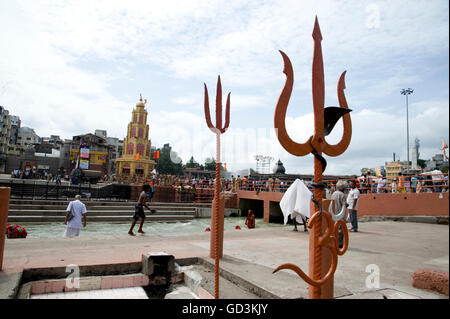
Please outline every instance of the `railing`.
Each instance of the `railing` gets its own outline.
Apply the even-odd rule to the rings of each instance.
[[[50,181],[34,180],[13,179],[9,180],[0,180],[0,186],[11,188],[11,198],[52,199],[69,199],[78,194],[87,199],[108,200],[117,200],[121,201],[130,200],[130,185],[121,183],[95,184],[86,184],[70,185],[64,182],[63,184]],[[396,176],[391,176],[383,180],[374,177],[364,178],[360,177],[351,180],[358,181],[357,186],[361,193],[413,193],[436,192],[448,192],[448,174],[430,174],[428,175]],[[180,202],[211,203],[214,196],[214,180],[204,180],[194,181],[185,179],[180,181],[178,185],[161,185],[156,181],[151,181],[155,189],[154,201],[169,202]],[[261,192],[285,192],[294,181],[281,179],[250,179],[242,179],[233,186],[231,180],[222,181],[222,191],[232,191],[243,190]],[[332,179],[326,181],[330,192],[334,192],[336,183],[341,180],[350,181],[350,179]],[[311,180],[304,180],[307,187],[312,191]]]
[[[0,187],[9,187],[11,191],[10,199],[31,199],[35,200],[44,199],[62,199],[66,200],[71,199],[78,194],[84,198],[90,200],[90,199],[114,201],[126,201],[130,199],[130,187],[126,185],[114,184],[103,185],[103,186],[88,184],[77,184],[79,185],[62,184],[48,181],[32,180],[15,180],[14,179],[7,181],[0,181]]]
[[[412,193],[435,192],[448,192],[448,174],[429,174],[427,175],[393,176],[384,179],[373,177],[365,178],[328,180],[324,180],[332,193],[336,188],[336,183],[341,180],[348,182],[353,181],[357,182],[357,187],[361,193]],[[295,180],[250,180],[243,180],[239,182],[238,189],[252,191],[266,191],[285,192]],[[311,181],[304,180],[306,186],[312,191]]]

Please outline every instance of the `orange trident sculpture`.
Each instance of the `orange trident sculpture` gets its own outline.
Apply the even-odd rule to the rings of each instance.
[[[220,192],[220,169],[221,165],[220,152],[220,135],[224,133],[228,128],[230,120],[230,93],[228,93],[226,105],[225,118],[225,123],[222,128],[222,89],[219,75],[217,84],[216,103],[216,126],[213,126],[210,115],[208,92],[206,84],[204,84],[205,92],[204,106],[206,122],[211,131],[216,134],[216,168],[215,187],[213,211],[214,219],[213,232],[215,236],[214,242],[215,244],[214,248],[215,270],[215,299],[219,299],[219,244],[220,246],[219,239],[224,237],[219,235],[219,222]]]
[[[446,148],[447,150],[448,146],[445,141],[446,140],[442,139],[442,149],[444,158],[447,160],[449,159],[446,153]]]
[[[293,69],[289,58],[284,52],[280,51],[284,61],[284,72],[287,78],[283,89],[277,103],[274,118],[274,124],[280,144],[290,153],[296,156],[304,156],[310,153],[314,154],[314,190],[312,200],[314,204],[315,212],[308,222],[308,226],[311,230],[310,235],[310,257],[309,276],[304,273],[298,266],[288,263],[283,264],[276,268],[273,273],[283,269],[291,269],[309,284],[309,299],[333,298],[333,277],[338,261],[338,255],[343,255],[348,248],[348,231],[345,223],[342,219],[334,223],[331,215],[322,205],[322,200],[324,196],[324,185],[322,181],[322,174],[326,167],[326,162],[322,155],[324,153],[329,156],[338,156],[346,150],[350,142],[352,133],[351,120],[348,107],[344,93],[345,85],[345,71],[341,74],[337,87],[337,91],[340,107],[330,107],[324,108],[324,98],[325,94],[323,61],[321,44],[322,38],[318,21],[316,16],[314,29],[312,35],[314,42],[314,52],[312,70],[312,86],[315,129],[314,133],[306,143],[300,144],[295,142],[288,136],[285,125],[286,112],[293,86]],[[342,116],[344,129],[341,141],[335,145],[331,145],[326,142],[325,138],[332,130],[334,126]],[[343,248],[339,248],[338,239],[338,228],[342,227],[344,238]]]

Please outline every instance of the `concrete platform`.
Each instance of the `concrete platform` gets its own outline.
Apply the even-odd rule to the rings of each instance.
[[[377,298],[381,295],[375,292],[385,289],[392,298],[449,298],[446,296],[412,287],[412,273],[419,268],[430,268],[449,272],[449,225],[383,221],[361,223],[359,233],[350,233],[350,244],[349,249],[344,256],[340,256],[334,282],[336,298],[354,295],[370,297],[369,291]],[[139,262],[142,254],[152,251],[166,251],[177,258],[200,257],[210,262],[214,262],[209,258],[209,247],[210,233],[181,234],[169,235],[148,233],[140,236],[132,237],[125,235],[94,237],[35,239],[7,239],[5,244],[4,271],[0,273],[0,279],[20,272],[25,268],[50,267],[64,267],[70,264],[85,265]],[[227,230],[224,236],[224,258],[220,261],[221,275],[245,288],[252,289],[264,298],[307,298],[307,286],[295,273],[284,270],[272,275],[273,269],[285,262],[297,264],[306,272],[308,271],[308,254],[309,234],[302,231],[292,232],[292,226],[271,228],[257,228],[251,231]],[[379,287],[367,287],[366,283],[375,266],[379,271]],[[0,280],[0,291],[9,287],[4,281]],[[225,291],[220,295],[228,295]],[[227,287],[222,285],[221,290]]]

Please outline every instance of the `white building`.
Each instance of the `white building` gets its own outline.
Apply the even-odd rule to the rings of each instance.
[[[40,137],[35,133],[34,129],[27,127],[20,127],[18,131],[17,144],[24,146],[40,143]]]

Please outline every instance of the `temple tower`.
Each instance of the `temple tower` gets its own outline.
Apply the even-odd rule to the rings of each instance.
[[[147,116],[148,114],[141,96],[135,108],[132,112],[131,122],[128,124],[127,135],[123,142],[123,148],[122,157],[116,160],[116,173],[118,180],[127,180],[135,178],[133,177],[147,178],[151,177],[151,172],[154,170],[155,162],[150,158],[151,154],[151,142],[148,138],[149,134],[149,126],[147,123]]]

